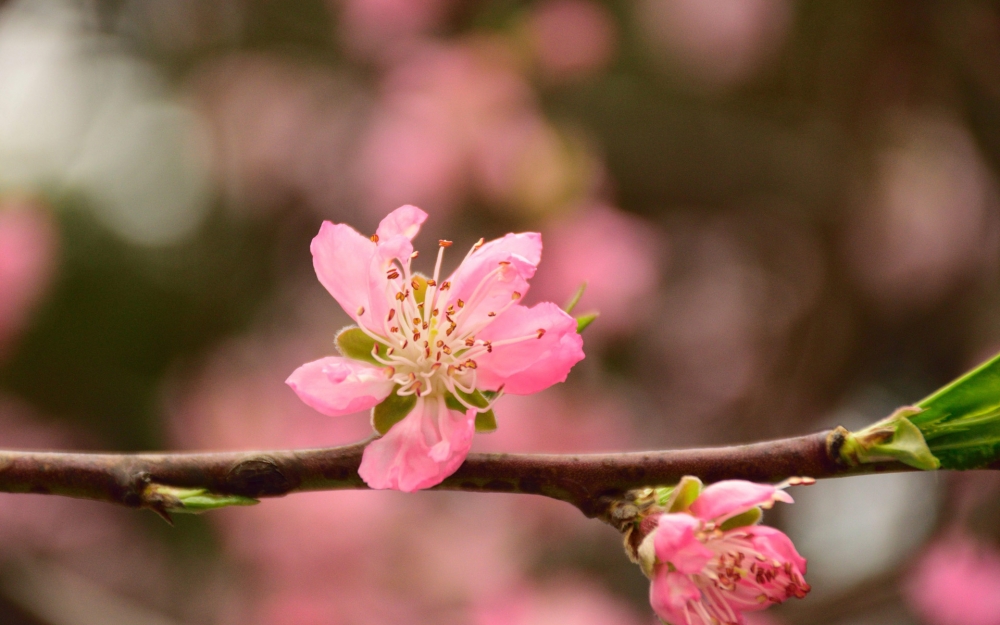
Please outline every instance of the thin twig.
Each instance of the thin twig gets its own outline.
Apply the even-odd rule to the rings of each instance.
[[[303,491],[367,488],[357,472],[367,441],[350,445],[323,449],[194,453],[155,453],[127,454],[15,451],[0,451],[0,492],[53,494],[116,503],[137,508],[149,508],[167,516],[171,507],[163,502],[159,487],[200,488],[217,495],[237,495],[250,498],[275,497]],[[823,478],[863,473],[904,471],[910,468],[897,462],[874,463],[863,467],[848,467],[836,461],[840,436],[834,430],[810,435],[730,447],[660,451],[569,455],[549,454],[470,454],[459,470],[435,488],[449,490],[537,494],[572,503],[589,516],[603,516],[611,503],[631,488],[675,483],[683,475],[696,475],[706,482],[735,478],[772,483],[791,476]]]

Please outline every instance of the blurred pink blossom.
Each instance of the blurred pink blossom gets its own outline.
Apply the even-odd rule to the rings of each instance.
[[[652,51],[666,62],[685,71],[698,80],[710,86],[726,86],[743,82],[752,76],[782,45],[792,20],[792,3],[787,0],[644,0],[638,5],[637,22]]]
[[[46,290],[55,269],[58,244],[58,235],[52,217],[40,206],[27,200],[0,200],[0,356],[26,324],[32,310]]]
[[[554,389],[544,393],[527,396],[509,396],[495,410],[499,427],[495,432],[477,438],[473,450],[488,452],[527,452],[576,453],[606,451],[618,451],[635,446],[632,437],[631,416],[618,401],[607,395],[576,390],[571,392],[560,389]]]
[[[1000,550],[981,543],[959,532],[954,532],[932,543],[916,563],[904,586],[905,594],[914,610],[929,625],[1000,625]]]
[[[533,394],[565,380],[571,368],[585,356],[575,320],[550,301],[527,307],[519,304],[540,261],[542,245],[539,233],[510,234],[485,244],[481,239],[448,278],[439,275],[444,252],[451,242],[441,240],[433,277],[425,279],[424,299],[418,305],[416,280],[410,270],[415,253],[412,244],[428,214],[408,204],[387,215],[369,239],[345,224],[324,223],[311,246],[317,278],[358,326],[348,329],[370,344],[361,354],[346,351],[301,365],[286,381],[305,403],[325,415],[338,417],[375,407],[386,400],[400,405],[412,401],[374,442],[367,444],[358,473],[371,488],[413,491],[434,486],[453,473],[469,453],[477,414],[487,413],[502,393],[518,395]],[[488,401],[479,392],[496,393]]]
[[[572,203],[587,194],[599,178],[599,169],[580,138],[560,131],[531,110],[522,115],[513,115],[483,130],[474,148],[474,173],[479,192],[493,204],[529,214],[550,212]]]
[[[408,46],[440,25],[450,8],[451,0],[328,0],[335,12],[339,8],[340,36],[349,49],[360,56],[386,60],[405,51]]]
[[[358,165],[359,182],[365,206],[378,216],[406,202],[424,206],[433,214],[447,213],[459,202],[476,195],[498,204],[531,211],[555,209],[585,191],[596,169],[582,143],[562,135],[544,120],[510,49],[498,40],[484,38],[446,45],[424,44],[413,49],[384,79],[381,98],[363,142]]]
[[[203,64],[188,83],[188,89],[211,130],[211,158],[215,177],[234,207],[259,211],[273,210],[294,201],[303,201],[320,215],[331,215],[350,192],[347,177],[349,150],[355,139],[357,119],[362,116],[365,99],[363,92],[348,79],[325,69],[262,54],[229,55]]]
[[[104,587],[144,596],[150,605],[163,604],[168,593],[162,556],[135,525],[136,517],[133,511],[103,503],[42,494],[4,494],[0,495],[0,563],[14,575],[22,564],[29,565],[33,562],[44,562],[47,570],[71,570]],[[66,426],[43,419],[27,405],[0,393],[0,447],[7,449],[62,450],[86,448],[92,442]]]
[[[535,295],[561,302],[567,300],[583,282],[587,281],[587,289],[575,312],[598,310],[601,316],[588,330],[588,336],[629,331],[654,311],[648,300],[654,294],[658,285],[660,258],[666,256],[667,240],[664,234],[658,237],[654,225],[612,207],[596,204],[565,216],[546,230],[546,260],[537,275]]]
[[[647,622],[641,618],[622,601],[610,596],[608,592],[595,584],[585,580],[570,578],[519,589],[492,602],[485,602],[475,613],[474,625],[636,625]]]
[[[484,47],[468,44],[426,45],[415,48],[408,57],[388,72],[383,83],[383,94],[361,154],[360,175],[366,202],[373,212],[381,214],[408,201],[428,207],[432,213],[447,211],[465,194],[469,153],[480,135],[499,121],[531,109],[533,105],[531,90],[514,68],[513,61],[494,45]]]
[[[564,80],[585,76],[601,69],[608,63],[615,50],[617,35],[613,17],[605,6],[589,0],[548,0],[533,7],[528,23],[529,35],[537,61],[543,73],[551,79]]]
[[[849,264],[862,288],[886,311],[902,311],[914,306],[925,306],[936,301],[964,278],[994,265],[997,254],[996,184],[982,159],[973,137],[961,126],[953,121],[932,115],[898,114],[887,120],[885,146],[876,158],[874,178],[847,232],[847,252]]]

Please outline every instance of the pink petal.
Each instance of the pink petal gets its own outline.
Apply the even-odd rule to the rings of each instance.
[[[754,507],[777,501],[792,503],[792,498],[784,491],[768,484],[760,484],[742,480],[725,480],[713,484],[705,488],[690,508],[691,513],[703,520],[719,522],[742,513]]]
[[[671,563],[678,572],[686,574],[700,573],[712,558],[713,552],[706,547],[697,539],[695,532],[702,525],[699,520],[685,513],[661,514],[654,536],[654,548],[658,561]]]
[[[700,600],[701,594],[696,585],[686,576],[678,572],[668,572],[664,569],[654,576],[650,589],[650,604],[657,615],[667,623],[684,625],[689,622],[685,616],[685,608],[689,602]],[[698,618],[695,614],[691,614],[694,618]]]
[[[538,233],[509,234],[502,238],[489,242],[469,256],[447,280],[452,284],[444,307],[453,306],[459,311],[458,300],[464,301],[465,307],[460,314],[462,331],[477,331],[482,326],[493,320],[489,312],[499,313],[513,301],[528,293],[528,281],[534,274],[541,256],[541,239]]]
[[[748,532],[751,541],[759,552],[767,558],[784,562],[790,562],[800,575],[806,575],[807,561],[797,551],[789,537],[779,530],[768,526],[755,526]]]
[[[310,247],[313,257],[313,263],[318,279],[351,318],[361,324],[363,318],[367,327],[373,327],[369,301],[369,277],[376,249],[376,244],[345,224],[334,224],[325,220]]]
[[[392,427],[387,434],[369,444],[365,449],[359,471],[360,476],[372,489],[393,489],[410,492],[434,486],[456,471],[467,455],[473,439],[475,412],[464,413],[448,409],[441,398],[421,398],[409,415]]]
[[[421,226],[428,217],[427,213],[413,205],[404,205],[394,210],[381,221],[376,233],[380,241],[399,236],[412,240],[419,232]]]
[[[307,405],[328,416],[340,416],[354,413],[371,408],[386,398],[392,390],[393,384],[383,369],[355,360],[339,357],[327,357],[303,365],[294,371],[286,382]]]
[[[571,368],[584,357],[581,338],[576,329],[576,320],[551,302],[544,302],[529,308],[518,305],[513,306],[480,332],[476,338],[497,342],[511,338],[528,337],[520,342],[495,346],[491,352],[477,357],[478,385],[482,388],[495,390],[503,384],[506,392],[520,395],[534,393],[565,380]],[[538,330],[544,330],[542,337],[538,337]]]

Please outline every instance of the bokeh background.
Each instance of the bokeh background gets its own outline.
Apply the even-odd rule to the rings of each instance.
[[[349,321],[313,277],[307,245],[323,219],[346,222],[367,233],[398,204],[416,203],[432,215],[416,247],[449,237],[458,248],[511,231],[541,230],[546,250],[529,299],[563,301],[589,280],[581,308],[603,312],[585,334],[587,357],[564,384],[532,397],[507,397],[498,406],[499,432],[476,440],[478,450],[597,451],[735,443],[871,422],[920,397],[1000,349],[1000,4],[974,1],[598,0],[25,0],[0,2],[0,446],[133,450],[304,447],[352,442],[369,434],[367,416],[326,419],[302,405],[282,381],[300,363],[331,353],[334,333]],[[625,558],[616,533],[563,504],[528,496],[433,493],[341,492],[298,495],[166,524],[153,516],[95,503],[25,495],[0,497],[0,623],[19,625],[317,625],[322,624],[651,625],[645,578]],[[753,623],[1000,625],[1000,480],[986,473],[857,477],[794,490],[798,503],[768,513],[810,560],[811,596],[768,611]]]

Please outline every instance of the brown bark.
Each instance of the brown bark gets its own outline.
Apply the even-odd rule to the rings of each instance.
[[[449,490],[537,494],[572,503],[589,516],[603,516],[610,505],[628,490],[645,486],[673,484],[683,475],[696,475],[707,483],[732,478],[772,483],[791,476],[823,478],[869,472],[910,470],[904,465],[890,461],[853,469],[837,462],[838,432],[826,431],[810,435],[730,447],[621,453],[565,455],[547,454],[470,454],[459,470],[435,488]],[[365,442],[325,449],[204,453],[161,453],[123,454],[15,451],[0,451],[0,492],[53,494],[111,502],[138,508],[149,508],[167,516],[171,509],[151,486],[203,488],[212,493],[256,498],[281,496],[300,491],[367,488],[357,473]]]

